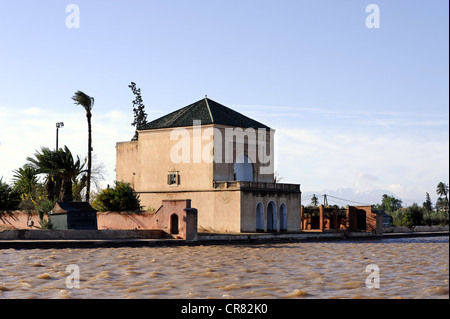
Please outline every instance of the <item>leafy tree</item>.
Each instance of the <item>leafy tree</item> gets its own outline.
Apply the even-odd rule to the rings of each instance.
[[[13,210],[17,209],[20,202],[21,201],[19,192],[6,183],[0,178],[0,211],[7,210]]]
[[[386,194],[383,194],[382,197],[382,202],[380,206],[380,208],[385,210],[385,212],[393,212],[401,208],[402,208],[402,200],[398,199],[393,196],[390,196]]]
[[[101,189],[101,183],[105,178],[106,171],[104,163],[97,161],[97,155],[93,153],[92,159],[91,182],[91,193],[97,191]],[[74,201],[82,201],[85,192],[82,190],[85,190],[87,179],[87,177],[84,173],[82,176],[74,180],[72,188],[73,191]]]
[[[425,210],[423,208],[419,207],[417,203],[413,203],[412,205],[406,208],[408,214],[410,214],[413,222],[413,225],[418,226],[423,225],[423,215]]]
[[[147,124],[147,115],[145,111],[145,106],[143,102],[141,94],[141,90],[140,88],[136,88],[136,84],[133,82],[130,83],[132,84],[128,86],[132,91],[135,96],[135,98],[132,103],[133,103],[134,120],[132,124],[130,125],[135,126],[136,129],[134,137],[133,136],[132,141],[137,141],[138,139],[138,133],[137,131],[141,129],[143,125]]]
[[[424,213],[426,212],[424,208],[419,207],[417,203],[413,203],[412,205],[406,208],[401,208],[391,213],[392,218],[393,216],[393,222],[392,222],[394,226],[405,226],[410,227],[423,225],[424,221]]]
[[[436,202],[436,203],[435,207],[437,211],[448,211],[448,202],[443,198],[439,197]]]
[[[40,184],[38,184],[30,193],[22,194],[20,195],[21,201],[18,207],[21,210],[31,212],[31,211],[35,211],[37,206],[43,201],[47,200],[44,187]]]
[[[129,183],[121,182],[115,182],[115,187],[102,190],[95,198],[92,204],[94,208],[100,211],[132,211],[141,210],[139,195],[137,195]]]
[[[427,191],[426,196],[426,200],[423,204],[423,208],[427,211],[432,211],[433,207],[432,208],[432,204],[429,193]]]
[[[28,157],[27,159],[34,167],[38,173],[46,174],[62,179],[62,185],[60,195],[60,200],[67,202],[73,201],[72,186],[73,180],[80,174],[86,172],[83,170],[84,164],[82,164],[78,155],[75,160],[71,152],[65,145],[64,149],[61,149],[53,151],[46,147],[42,147],[41,151],[34,154],[35,158]]]
[[[315,194],[313,194],[313,197],[311,199],[311,204],[312,206],[317,207],[319,205],[319,201]]]
[[[89,202],[90,198],[90,186],[91,180],[92,158],[92,126],[91,121],[92,115],[91,111],[93,107],[94,103],[94,98],[89,96],[81,91],[77,91],[72,99],[76,105],[81,105],[85,109],[88,125],[88,165],[87,169],[86,192],[86,201]]]
[[[424,224],[430,226],[439,225],[444,226],[449,225],[449,215],[446,213],[442,211],[425,211],[424,214],[423,218],[424,220]]]

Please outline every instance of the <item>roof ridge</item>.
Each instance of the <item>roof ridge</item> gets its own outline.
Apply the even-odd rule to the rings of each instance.
[[[201,120],[203,124],[216,124],[247,128],[260,128],[271,129],[263,124],[209,98],[208,98],[206,94],[204,98],[187,106],[156,119],[145,125],[141,130],[147,130],[163,128],[168,128],[192,126],[193,124],[192,120]]]
[[[208,111],[209,112],[212,123],[214,123],[214,119],[209,105],[207,95],[205,95],[205,100]]]

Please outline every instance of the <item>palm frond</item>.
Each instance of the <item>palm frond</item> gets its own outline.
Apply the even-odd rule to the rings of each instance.
[[[80,105],[84,107],[87,112],[89,112],[91,111],[94,104],[94,98],[88,95],[81,91],[77,91],[72,98],[72,99],[76,105]]]
[[[33,157],[28,157],[27,159],[38,174],[46,174],[59,177],[63,179],[72,179],[86,171],[83,169],[85,164],[81,162],[79,155],[75,159],[67,146],[58,150],[53,151],[46,147],[42,147],[40,153],[38,150]]]

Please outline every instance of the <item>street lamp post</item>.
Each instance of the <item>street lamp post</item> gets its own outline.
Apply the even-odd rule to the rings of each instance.
[[[57,122],[56,125],[56,150],[58,150],[58,140],[59,128],[60,128],[64,127],[64,123],[62,122]]]

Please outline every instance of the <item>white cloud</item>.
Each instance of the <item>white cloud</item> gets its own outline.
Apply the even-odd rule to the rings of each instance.
[[[365,111],[308,107],[298,107],[245,105],[236,107],[236,109],[276,129],[278,138],[277,161],[276,167],[284,182],[301,183],[303,190],[310,190],[350,188],[354,189],[354,193],[370,191],[376,189],[394,190],[390,185],[397,185],[395,191],[405,198],[416,198],[415,202],[424,197],[425,192],[433,192],[438,181],[448,179],[449,169],[448,117],[431,114],[385,111]]]
[[[25,115],[36,115],[44,113],[42,112],[44,111],[39,108],[36,107],[30,108],[24,110],[23,113]]]
[[[357,175],[358,178],[367,180],[371,181],[375,181],[378,180],[378,177],[365,173],[359,172]]]
[[[109,112],[106,114],[106,118],[107,117],[115,119],[119,119],[123,117],[123,114],[120,112],[116,110],[114,110]]]
[[[376,189],[387,189],[400,196],[418,201],[425,197],[425,192],[433,192],[438,182],[442,179],[448,178],[449,152],[448,136],[436,134],[426,139],[418,132],[414,134],[399,131],[381,134],[379,131],[360,128],[350,128],[345,126],[340,128],[304,129],[285,127],[279,130],[278,169],[279,174],[284,177],[283,182],[301,183],[303,190],[309,190],[353,188],[355,193],[368,191]]]
[[[87,123],[86,118],[82,112],[65,113],[61,112],[57,113],[37,108],[28,109],[21,112],[3,106],[0,110],[0,177],[9,182],[12,177],[12,171],[22,166],[27,162],[26,158],[31,156],[43,146],[54,148],[56,143],[56,122],[62,121],[66,124],[59,131],[59,147],[67,145],[73,153],[84,159],[87,155]],[[115,142],[131,139],[134,133],[128,116],[117,110],[113,110],[106,114],[94,114],[92,119],[93,127],[93,144],[94,152],[97,156],[98,161],[105,164],[106,173],[104,185],[113,183],[115,176]]]
[[[351,109],[336,109],[334,110],[316,107],[269,106],[267,105],[241,105],[234,107],[242,112],[262,121],[264,123],[264,118],[269,118],[273,121],[281,120],[284,122],[294,119],[303,119],[298,124],[299,127],[304,125],[308,126],[308,122],[316,122],[324,126],[336,124],[339,126],[345,123],[355,126],[378,126],[386,128],[391,127],[440,127],[449,125],[448,114],[421,113],[417,113],[378,111],[370,112]]]

